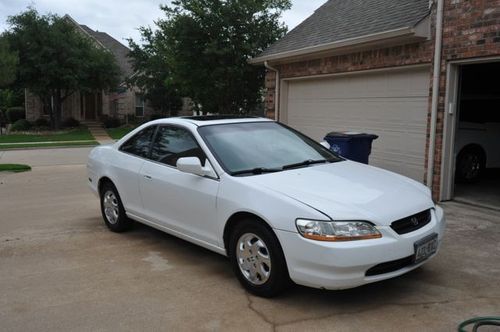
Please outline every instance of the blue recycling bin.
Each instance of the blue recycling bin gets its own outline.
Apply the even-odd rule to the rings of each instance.
[[[361,163],[368,164],[369,157],[371,150],[373,140],[377,139],[378,135],[371,134],[352,132],[331,132],[326,135],[324,139],[330,144],[330,150],[350,160],[356,161]]]

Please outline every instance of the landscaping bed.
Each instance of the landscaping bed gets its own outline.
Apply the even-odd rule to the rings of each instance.
[[[31,169],[32,168],[28,165],[20,164],[0,164],[0,172],[19,172],[30,171]]]
[[[35,131],[17,132],[10,134],[0,136],[0,150],[8,149],[25,148],[72,146],[79,146],[98,145],[95,139],[87,128],[82,126],[77,128],[57,131]]]
[[[42,142],[65,141],[73,141],[94,140],[94,138],[86,127],[79,127],[74,129],[55,131],[35,131],[17,132],[12,134],[4,135],[0,135],[0,143],[9,143],[32,142]]]

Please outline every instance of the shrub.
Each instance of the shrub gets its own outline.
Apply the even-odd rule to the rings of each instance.
[[[74,128],[80,126],[80,122],[74,118],[73,117],[69,117],[64,120],[61,125],[62,125],[63,128]]]
[[[38,119],[34,121],[33,125],[36,127],[50,127],[50,122],[45,118],[38,118]]]
[[[108,117],[104,119],[103,118],[103,123],[105,128],[115,128],[120,126],[121,125],[121,121],[118,118],[114,117]]]
[[[25,119],[25,111],[24,107],[11,107],[7,109],[6,114],[8,122],[13,124],[17,122],[17,121],[21,119]]]
[[[11,127],[11,131],[25,131],[30,129],[31,127],[31,123],[28,121],[24,119],[18,119]]]

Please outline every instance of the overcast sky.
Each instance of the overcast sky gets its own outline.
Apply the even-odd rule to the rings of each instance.
[[[126,44],[125,39],[131,37],[138,42],[139,34],[136,27],[143,26],[152,26],[155,19],[163,15],[158,5],[167,1],[155,0],[135,0],[131,1],[123,0],[0,0],[0,32],[7,28],[6,20],[8,16],[16,14],[26,9],[29,5],[33,5],[40,13],[44,14],[50,12],[61,15],[68,14],[81,24],[84,24],[95,30],[102,31],[107,33]],[[285,12],[283,19],[290,30],[311,14],[327,0],[292,0],[293,5],[291,10]]]

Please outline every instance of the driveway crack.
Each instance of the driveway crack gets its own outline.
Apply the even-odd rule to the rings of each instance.
[[[247,299],[247,307],[256,314],[265,322],[271,325],[271,327],[273,332],[276,331],[276,323],[271,320],[263,313],[258,310],[254,307],[254,303],[251,298],[249,293],[245,291],[245,295]]]

